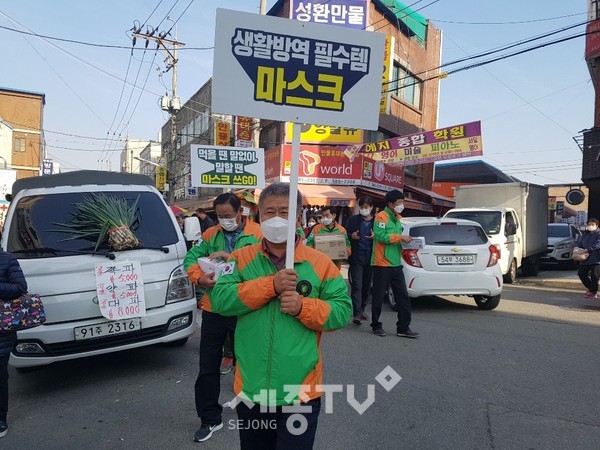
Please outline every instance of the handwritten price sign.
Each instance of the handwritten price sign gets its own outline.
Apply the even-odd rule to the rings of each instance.
[[[116,320],[146,316],[146,311],[144,293],[144,284],[140,261],[124,261],[119,263],[97,264],[95,270],[98,301],[102,315],[108,319],[112,320]]]

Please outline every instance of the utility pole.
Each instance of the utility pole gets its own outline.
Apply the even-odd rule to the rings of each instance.
[[[171,129],[169,144],[169,156],[167,159],[168,168],[167,169],[172,179],[175,172],[174,162],[180,159],[172,156],[176,151],[177,130],[176,123],[176,117],[178,112],[181,108],[181,100],[177,95],[177,75],[178,49],[186,45],[178,41],[177,34],[177,23],[171,17],[166,18],[174,23],[175,35],[174,39],[167,39],[168,32],[160,32],[156,29],[148,28],[146,33],[141,33],[141,29],[134,27],[133,32],[134,46],[136,38],[140,38],[146,40],[146,48],[149,42],[155,42],[158,48],[165,56],[166,73],[173,68],[172,77],[172,92],[170,98],[167,94],[161,98],[161,109],[170,113]],[[169,196],[171,196],[173,191],[169,188]]]

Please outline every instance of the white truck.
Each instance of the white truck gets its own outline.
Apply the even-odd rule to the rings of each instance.
[[[445,217],[467,219],[479,222],[488,235],[491,242],[499,248],[501,256],[500,265],[505,283],[514,283],[519,268],[523,276],[537,276],[542,257],[547,254],[547,222],[548,194],[547,187],[521,182],[507,183],[458,186],[455,191],[456,208],[452,209],[446,213]]]

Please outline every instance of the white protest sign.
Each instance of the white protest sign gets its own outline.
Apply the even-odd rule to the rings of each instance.
[[[146,312],[144,292],[144,284],[140,261],[134,261],[111,262],[96,264],[95,271],[98,302],[102,315],[108,319],[115,320],[146,316]]]
[[[265,174],[264,149],[218,146],[190,145],[191,153],[190,157],[191,165],[191,186],[198,187],[265,188]]]
[[[217,8],[212,89],[212,108],[215,113],[239,115],[273,120],[377,130],[381,92],[381,70],[385,41],[384,34],[234,11]]]

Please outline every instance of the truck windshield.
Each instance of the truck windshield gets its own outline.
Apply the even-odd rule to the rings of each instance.
[[[73,219],[74,205],[83,202],[89,197],[90,193],[75,192],[32,196],[22,198],[16,206],[11,220],[7,250],[21,259],[47,258],[61,256],[70,256],[94,251],[97,237],[71,239],[68,233],[64,232],[65,228],[56,224],[67,223]],[[138,199],[139,220],[132,226],[132,230],[143,248],[158,248],[178,243],[178,236],[170,215],[161,198],[152,192],[113,192],[107,192],[107,195],[123,197],[131,205]],[[110,250],[105,243],[98,248],[98,252],[105,252]]]
[[[500,233],[501,225],[501,212],[497,211],[450,211],[445,217],[465,219],[474,221],[480,224],[488,236],[489,235],[495,235]]]
[[[557,226],[549,225],[548,228],[548,237],[570,237],[570,228],[567,224],[567,226]]]

